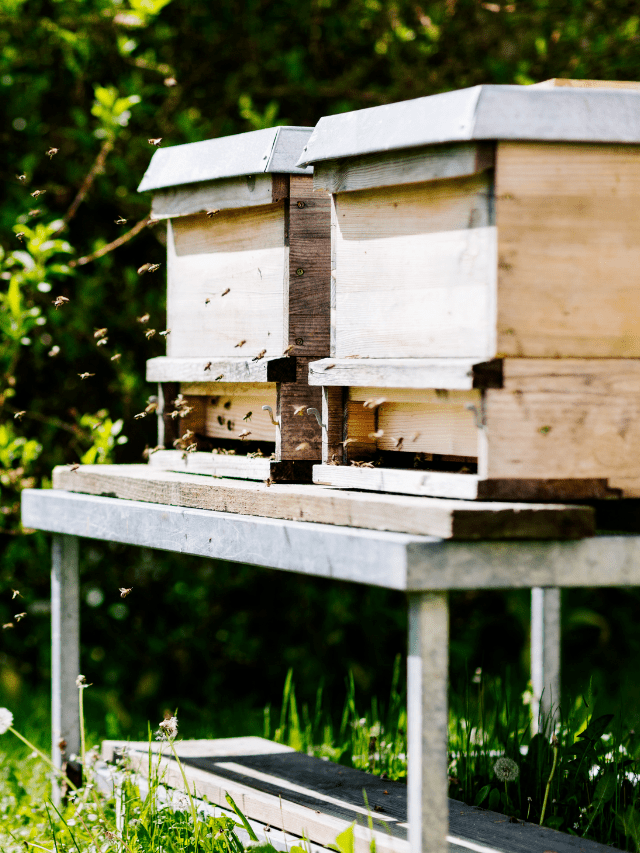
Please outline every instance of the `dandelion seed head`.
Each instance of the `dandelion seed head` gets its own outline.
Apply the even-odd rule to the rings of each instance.
[[[509,758],[503,757],[497,760],[494,766],[494,774],[500,781],[507,782],[511,782],[517,780],[520,771],[516,762]]]
[[[0,735],[6,733],[13,724],[13,713],[6,708],[0,708]]]
[[[161,740],[163,739],[172,740],[178,735],[178,720],[176,716],[172,716],[162,721],[159,725],[159,732],[156,734],[156,739]],[[157,736],[159,733],[161,737]]]

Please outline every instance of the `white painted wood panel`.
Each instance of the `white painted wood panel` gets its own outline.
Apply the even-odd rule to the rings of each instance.
[[[496,230],[491,220],[490,177],[485,174],[471,178],[339,194],[336,203],[336,258],[335,357],[357,355],[378,358],[467,356],[482,359],[492,357],[495,350]]]
[[[168,269],[167,324],[171,331],[167,344],[169,357],[230,356],[256,357],[265,348],[268,356],[282,355],[285,345],[285,327],[284,316],[285,278],[288,274],[284,232],[284,205],[276,204],[236,211],[223,211],[211,219],[204,216],[185,217],[168,224]]]

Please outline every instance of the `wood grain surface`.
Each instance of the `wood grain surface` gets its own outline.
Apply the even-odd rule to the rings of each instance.
[[[314,485],[267,484],[229,480],[210,481],[197,475],[152,470],[149,465],[84,465],[72,472],[68,467],[56,467],[53,473],[53,488],[90,494],[273,518],[291,519],[329,524],[463,539],[512,538],[562,539],[589,536],[594,532],[594,516],[591,508],[556,505],[465,502],[443,499],[342,491]]]
[[[470,356],[481,359],[493,357],[495,350],[496,233],[492,217],[491,180],[487,172],[474,177],[340,194],[336,196],[336,248],[335,357],[354,355],[375,358]]]
[[[618,145],[499,142],[496,169],[496,219],[498,230],[498,331],[497,352],[501,355],[544,357],[636,357],[640,355],[640,243],[636,237],[640,228],[640,146]]]

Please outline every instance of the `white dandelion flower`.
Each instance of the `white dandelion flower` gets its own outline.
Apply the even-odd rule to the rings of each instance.
[[[13,724],[13,713],[6,708],[0,708],[0,735],[6,733]]]
[[[160,728],[160,732],[167,740],[174,740],[178,733],[178,721],[177,717],[173,716],[164,720],[159,724]]]
[[[520,772],[517,763],[510,758],[502,757],[497,760],[493,768],[496,776],[500,781],[507,782],[515,781],[518,777]]]

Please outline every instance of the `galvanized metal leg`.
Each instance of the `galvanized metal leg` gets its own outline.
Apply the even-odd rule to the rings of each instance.
[[[410,853],[447,853],[448,817],[448,707],[447,703],[449,618],[447,592],[415,593],[409,596],[408,712],[408,812]]]
[[[80,737],[78,695],[76,680],[80,672],[79,653],[79,588],[78,565],[78,537],[66,535],[54,535],[52,547],[51,596],[52,658],[52,760],[59,767],[72,754],[78,755],[80,751]],[[57,786],[53,786],[55,796]],[[61,748],[62,742],[67,745]]]
[[[534,732],[553,729],[560,701],[560,648],[561,644],[560,625],[561,601],[559,588],[533,588],[531,596],[531,679],[534,697],[532,705],[532,727]]]

